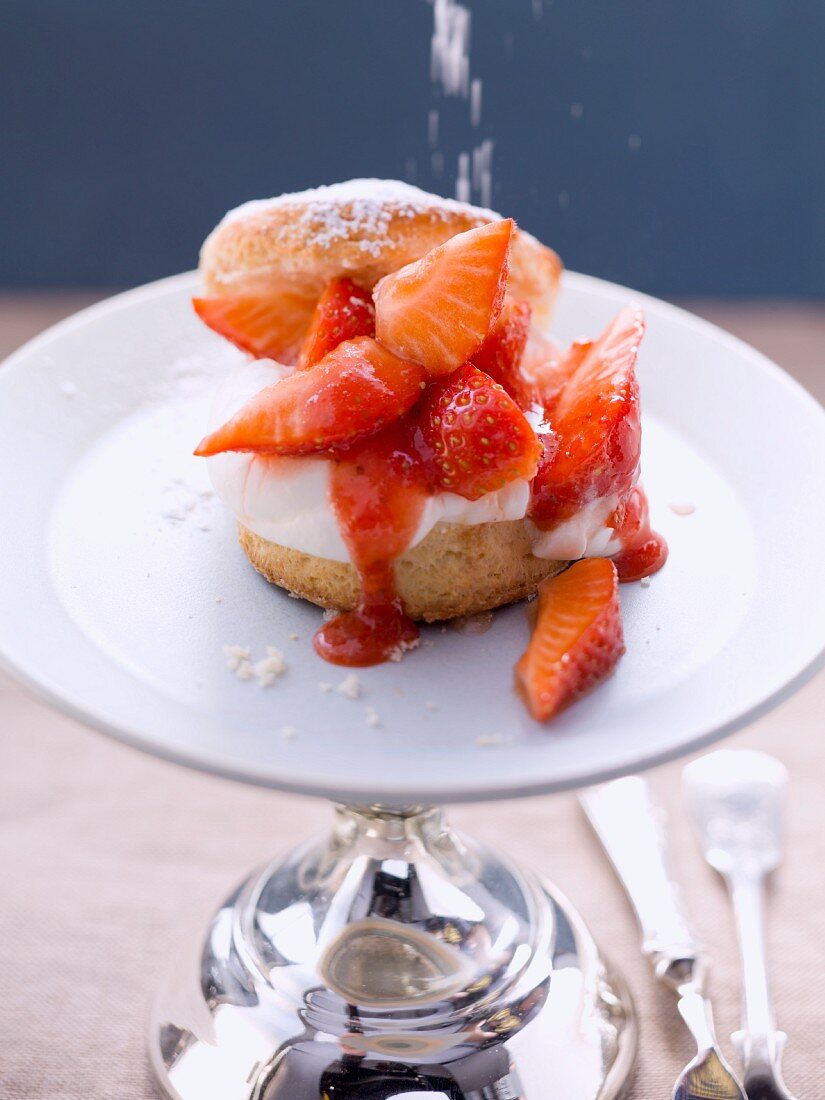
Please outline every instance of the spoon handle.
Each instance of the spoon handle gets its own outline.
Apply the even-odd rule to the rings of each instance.
[[[781,1060],[786,1038],[784,1033],[776,1030],[769,990],[766,947],[764,931],[764,878],[758,873],[738,872],[726,877],[733,904],[740,953],[743,985],[743,1028],[732,1036],[742,1057],[745,1069],[745,1083],[754,1089],[754,1082],[769,1082],[783,1094],[785,1088],[781,1073]]]
[[[743,991],[743,1028],[745,1044],[744,1057],[748,1061],[751,1047],[765,1045],[772,1053],[775,1031],[768,984],[763,908],[763,883],[761,875],[739,871],[727,877],[733,903],[742,967]]]
[[[680,890],[669,869],[662,811],[652,802],[646,780],[637,776],[631,776],[585,790],[580,796],[580,801],[589,820],[622,883],[635,912],[642,931],[642,951],[650,959],[658,978],[674,990],[692,980],[699,989],[702,978],[699,950],[688,923]]]

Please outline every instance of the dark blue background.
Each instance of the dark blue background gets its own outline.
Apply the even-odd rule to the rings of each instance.
[[[825,293],[825,7],[821,0],[545,0],[538,20],[531,0],[470,0],[473,16],[472,70],[485,83],[482,127],[471,133],[465,104],[452,101],[444,108],[448,169],[440,182],[430,173],[426,121],[431,99],[428,75],[432,10],[426,0],[0,0],[0,283],[8,285],[128,285],[193,266],[200,241],[225,209],[243,200],[360,175],[404,176],[408,158],[416,157],[418,184],[453,191],[456,151],[483,136],[496,138],[493,202],[561,251],[567,265],[663,294],[818,295]],[[629,147],[630,134],[642,139],[637,151]]]

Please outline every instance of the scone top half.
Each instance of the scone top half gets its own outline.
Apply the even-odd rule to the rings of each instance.
[[[399,181],[361,179],[247,203],[228,213],[206,240],[201,251],[200,266],[205,291],[210,294],[263,294],[282,297],[299,328],[302,316],[309,325],[315,303],[330,279],[346,275],[368,290],[384,276],[418,259],[456,234],[501,218],[494,212],[434,195]],[[549,324],[562,270],[559,256],[522,229],[513,231],[508,288],[511,295],[530,303],[534,322],[542,329]]]

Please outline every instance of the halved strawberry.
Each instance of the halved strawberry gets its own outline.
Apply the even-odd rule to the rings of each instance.
[[[361,336],[375,336],[375,310],[371,295],[348,278],[334,278],[328,283],[318,302],[298,360],[299,368],[312,367],[342,342]]]
[[[377,432],[385,425],[403,415],[421,396],[427,374],[421,366],[399,358],[369,337],[361,337],[341,344],[311,370],[298,372],[265,388],[243,406],[230,421],[201,441],[194,454],[207,457],[225,451],[250,451],[262,454],[296,455],[314,453],[349,444],[356,439]]]
[[[509,267],[509,251],[513,222],[508,218],[458,234],[420,259],[381,279],[374,289],[377,338],[398,355],[422,363],[431,375],[450,374],[478,351],[502,307]]]
[[[534,718],[543,722],[609,676],[624,650],[616,570],[609,559],[590,558],[577,562],[564,572],[543,582],[539,588],[538,613],[529,647],[516,666],[516,684]]]
[[[530,330],[531,308],[527,302],[518,300],[506,300],[501,312],[478,351],[472,357],[473,364],[498,382],[522,408],[529,408],[534,402],[536,395],[535,387],[522,373],[522,364]]]
[[[578,413],[588,401],[600,399],[607,393],[612,393],[621,377],[626,377],[634,373],[640,344],[645,332],[644,316],[641,310],[627,307],[618,314],[596,341],[575,342],[570,351],[576,349],[580,361],[571,379],[571,385],[566,387],[558,406],[557,414],[560,419],[572,412]]]
[[[470,363],[450,376],[431,384],[426,391],[418,416],[423,444],[430,457],[431,475],[437,489],[456,493],[471,500],[498,489],[516,478],[531,478],[535,472],[541,448],[538,438],[517,405],[501,386]]]
[[[289,291],[267,290],[266,294],[230,296],[198,297],[192,299],[195,312],[210,328],[257,358],[271,358],[286,364],[293,364],[297,359],[306,330],[312,317],[315,304],[314,299]]]
[[[639,311],[625,309],[611,324],[600,338],[592,343],[574,345],[569,354],[580,359],[554,406],[551,423],[558,440],[556,453],[542,460],[533,487],[532,517],[542,526],[549,526],[567,517],[587,502],[611,493],[629,491],[639,463],[641,433],[635,365],[644,328],[643,316]]]

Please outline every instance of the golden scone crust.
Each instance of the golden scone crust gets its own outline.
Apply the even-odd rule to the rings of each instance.
[[[329,279],[346,274],[368,290],[383,276],[416,259],[458,233],[500,218],[500,214],[427,193],[398,181],[356,180],[246,204],[229,213],[204,242],[199,263],[207,294],[269,293],[289,295],[292,305],[304,300],[307,316]],[[528,301],[538,324],[544,327],[549,323],[563,265],[556,254],[523,230],[517,229],[512,242],[509,293]]]
[[[561,571],[569,563],[542,559],[533,556],[530,536],[525,521],[517,520],[468,525],[440,524],[395,562],[396,587],[410,617],[429,622],[480,613],[531,595],[542,580]],[[359,594],[358,576],[352,565],[307,554],[270,542],[239,523],[239,540],[251,563],[267,580],[327,609],[350,610],[357,605]]]

